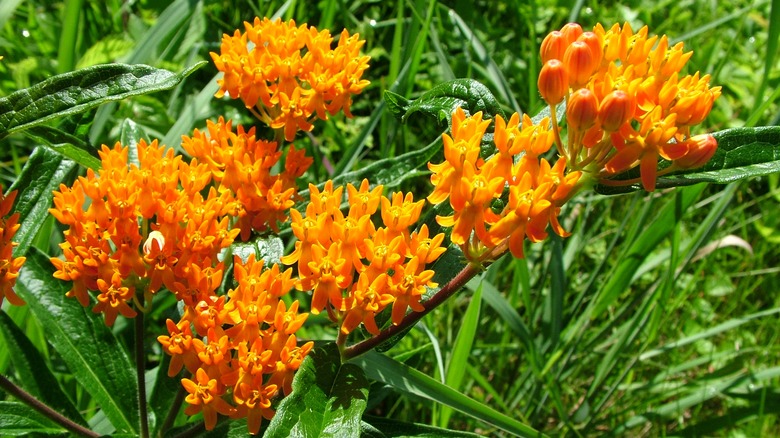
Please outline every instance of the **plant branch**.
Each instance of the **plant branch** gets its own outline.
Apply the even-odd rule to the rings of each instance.
[[[391,326],[381,331],[378,335],[365,340],[344,349],[342,353],[342,359],[347,360],[358,356],[371,350],[387,340],[409,328],[415,324],[426,315],[445,301],[462,287],[479,272],[479,268],[472,264],[468,264],[451,280],[429,299],[423,303],[424,310],[419,312],[413,312],[406,315],[400,324]]]
[[[184,400],[187,393],[183,386],[179,385],[179,389],[177,392],[166,417],[160,429],[159,436],[161,437],[171,428],[174,423],[182,405]]]
[[[4,375],[0,375],[0,387],[24,403],[74,434],[87,437],[99,437],[100,435],[74,422],[53,409],[7,379]]]
[[[134,338],[135,348],[136,374],[138,385],[138,390],[139,414],[141,430],[141,437],[145,438],[149,438],[149,431],[147,405],[146,397],[145,376],[145,360],[144,337],[144,311],[139,311],[136,316],[134,321],[135,331],[135,340]],[[144,297],[138,298],[142,307],[143,305]]]

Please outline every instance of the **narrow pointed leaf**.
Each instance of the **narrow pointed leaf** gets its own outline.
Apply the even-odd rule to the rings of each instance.
[[[104,324],[102,317],[94,314],[80,305],[76,300],[65,296],[71,284],[52,277],[54,270],[47,256],[34,249],[27,256],[27,260],[20,273],[17,284],[17,293],[22,297],[43,326],[53,347],[58,352],[77,380],[93,397],[103,412],[119,433],[135,433],[138,424],[137,397],[137,384],[134,374],[134,367],[121,344]]]
[[[363,436],[368,437],[387,437],[385,438],[400,437],[431,438],[473,438],[481,436],[468,432],[445,429],[426,425],[405,422],[378,417],[364,416],[363,427]]]
[[[352,363],[342,364],[336,344],[329,344],[324,347],[315,349],[305,358],[296,374],[292,383],[293,390],[291,394],[282,400],[266,432],[265,437],[359,437],[361,430],[361,416],[366,407],[369,383],[360,367]]]
[[[540,432],[471,398],[404,364],[393,359],[372,351],[356,358],[351,361],[360,365],[365,371],[367,376],[392,386],[401,391],[421,397],[448,406],[465,414],[515,435],[523,437],[542,437],[547,436]]]
[[[205,60],[177,74],[167,70],[154,68],[146,65],[110,64],[99,65],[55,76],[28,88],[20,90],[0,99],[0,138],[24,129],[49,123],[52,119],[82,112],[107,102],[120,100],[131,96],[150,93],[172,88],[197,69],[205,65]]]
[[[45,145],[53,151],[87,168],[98,170],[101,165],[100,160],[89,151],[89,146],[86,141],[76,136],[53,127],[45,126],[36,126],[27,130],[25,134]]]

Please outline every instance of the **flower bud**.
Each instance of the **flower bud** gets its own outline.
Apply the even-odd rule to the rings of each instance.
[[[561,31],[564,37],[567,46],[576,41],[583,33],[582,27],[576,23],[569,23],[564,25]]]
[[[625,92],[621,90],[615,90],[606,96],[601,102],[599,106],[599,119],[601,123],[601,127],[606,131],[611,132],[617,131],[622,125],[633,117],[634,108],[635,104],[633,99]]]
[[[155,230],[150,232],[146,241],[143,246],[143,251],[145,255],[149,255],[152,251],[153,247],[152,248],[153,243],[156,243],[159,250],[163,249],[165,245],[165,238],[161,232]]]
[[[546,36],[541,44],[540,53],[543,64],[552,59],[562,60],[567,46],[565,38],[562,32],[558,31],[553,31]]]
[[[585,42],[577,41],[567,47],[564,57],[564,62],[568,75],[570,84],[572,88],[576,89],[585,85],[597,68],[599,64],[594,56],[590,47]]]
[[[540,72],[537,85],[540,92],[544,100],[550,105],[556,105],[562,102],[568,90],[568,76],[565,68],[562,62],[553,58],[545,63]]]
[[[673,162],[679,167],[686,169],[692,169],[700,167],[707,163],[715,153],[717,149],[717,140],[709,134],[694,136],[687,140],[689,148],[687,154]]]
[[[598,114],[598,102],[593,92],[586,88],[582,88],[572,93],[567,100],[566,118],[568,126],[575,130],[582,131],[586,130],[595,124]]]
[[[588,45],[594,58],[594,61],[597,67],[599,66],[603,58],[603,42],[601,37],[597,34],[593,32],[585,32],[576,40],[583,42]]]

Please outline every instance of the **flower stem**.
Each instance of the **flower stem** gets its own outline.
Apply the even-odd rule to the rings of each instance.
[[[138,385],[138,391],[139,413],[141,432],[141,437],[145,438],[149,438],[148,414],[146,397],[145,374],[145,360],[144,337],[144,312],[140,311],[134,319],[135,333],[134,340],[135,346],[136,374]],[[141,307],[144,305],[144,298],[142,295],[139,299]]]
[[[179,389],[176,394],[166,417],[159,431],[159,436],[162,437],[173,425],[178,415],[179,411],[187,393],[183,386],[179,385]]]
[[[391,326],[381,331],[378,335],[365,340],[344,349],[342,353],[342,359],[346,360],[354,358],[371,350],[392,337],[406,330],[415,324],[426,315],[445,301],[462,287],[480,271],[478,267],[472,264],[468,264],[458,274],[422,305],[425,310],[418,312],[413,312],[406,315],[400,324]]]
[[[99,437],[100,435],[74,422],[40,401],[30,394],[7,379],[4,375],[0,375],[0,387],[4,390],[46,417],[60,425],[67,430],[79,436],[92,437]]]

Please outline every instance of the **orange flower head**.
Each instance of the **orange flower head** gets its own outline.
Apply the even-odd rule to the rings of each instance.
[[[18,191],[12,191],[5,195],[2,192],[2,186],[0,186],[0,306],[2,303],[3,299],[7,299],[12,305],[25,305],[24,301],[15,293],[13,289],[20,269],[26,259],[25,257],[13,257],[13,248],[18,244],[11,241],[20,226],[18,223],[19,217],[19,213],[15,213],[9,216],[8,215],[12,209],[14,201]]]
[[[233,35],[223,35],[220,53],[210,53],[218,70],[225,74],[218,82],[221,87],[215,96],[221,97],[227,94],[233,99],[241,98],[248,109],[256,109],[261,120],[275,129],[282,129],[287,141],[292,141],[298,130],[308,131],[312,129],[311,122],[316,118],[324,120],[342,110],[350,117],[351,96],[359,93],[370,83],[361,76],[368,66],[369,56],[360,56],[359,51],[366,42],[344,30],[339,37],[338,43],[333,47],[333,39],[328,30],[319,31],[306,25],[296,26],[295,22],[255,18],[254,23],[244,22],[245,33],[236,30]]]

